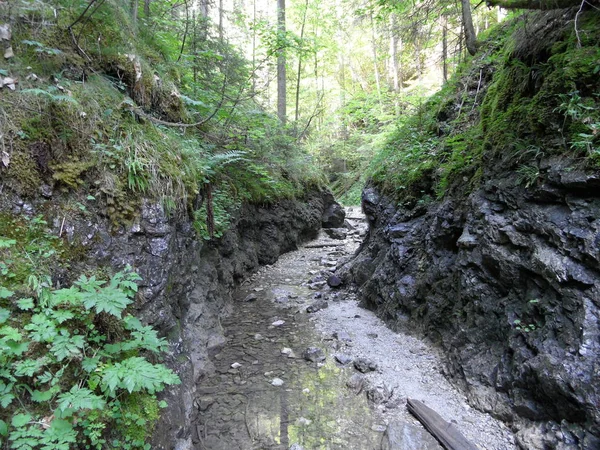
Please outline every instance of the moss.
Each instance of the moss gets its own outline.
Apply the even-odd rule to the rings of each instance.
[[[133,393],[125,397],[121,403],[121,417],[117,422],[116,430],[120,436],[126,436],[133,442],[145,442],[152,434],[154,426],[160,415],[160,409],[156,396],[145,393]]]
[[[89,161],[83,161],[72,159],[69,161],[52,165],[51,167],[54,172],[52,178],[58,182],[63,184],[73,189],[78,188],[85,183],[81,175],[94,165],[94,163]]]
[[[19,145],[12,153],[10,157],[10,163],[7,169],[0,169],[0,173],[5,170],[7,182],[9,181],[11,188],[15,190],[18,194],[25,196],[31,196],[35,194],[42,183],[42,179],[37,167],[36,163],[28,151],[23,149]]]

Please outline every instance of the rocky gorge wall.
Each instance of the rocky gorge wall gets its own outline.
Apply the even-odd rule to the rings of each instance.
[[[27,202],[17,196],[5,195],[0,202],[0,210],[16,216],[42,214],[51,225],[52,233],[78,245],[85,257],[73,262],[69,269],[76,278],[78,271],[106,268],[116,271],[129,264],[142,278],[135,307],[136,313],[144,322],[152,325],[170,342],[170,350],[165,362],[179,374],[182,384],[171,387],[162,394],[169,404],[156,427],[152,444],[153,449],[191,449],[190,417],[193,412],[195,387],[213,368],[208,359],[209,352],[224,342],[219,319],[232,309],[231,295],[233,288],[260,266],[275,262],[280,254],[295,249],[299,244],[316,236],[321,226],[340,226],[344,219],[343,210],[328,192],[313,191],[300,200],[283,200],[271,206],[244,205],[237,213],[229,230],[218,241],[199,240],[189,217],[169,217],[158,204],[144,200],[137,219],[130,227],[112,231],[108,218],[95,214],[64,215],[69,200],[56,195]],[[64,284],[69,275],[55,274],[56,281]]]
[[[408,209],[399,207],[371,186],[363,192],[363,208],[371,223],[368,237],[354,257],[344,268],[345,276],[357,284],[364,304],[374,309],[394,327],[401,327],[425,334],[442,347],[447,358],[447,374],[465,390],[472,405],[513,424],[519,444],[526,449],[565,448],[600,449],[600,329],[600,174],[578,169],[574,160],[554,158],[542,161],[540,181],[527,189],[516,181],[514,172],[487,173],[481,186],[468,194],[459,189],[442,200]]]

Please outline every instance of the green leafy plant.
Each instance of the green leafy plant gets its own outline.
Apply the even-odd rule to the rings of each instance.
[[[99,449],[107,442],[107,432],[129,413],[121,402],[130,395],[143,395],[149,405],[158,405],[155,395],[167,386],[179,383],[178,377],[164,365],[150,362],[145,355],[149,353],[159,354],[165,350],[167,345],[150,326],[144,326],[138,319],[125,312],[137,291],[138,275],[127,268],[105,281],[82,275],[70,288],[54,289],[50,287],[43,302],[39,297],[18,298],[16,293],[3,287],[0,311],[0,404],[3,408],[0,414],[0,439],[6,439],[9,449],[70,449],[75,442]],[[145,432],[134,437],[125,435],[112,437],[123,442],[122,448],[149,448],[145,442],[151,424],[141,416],[136,418],[138,423],[144,422]],[[110,328],[119,331],[109,336],[103,329],[108,320],[112,323]],[[3,238],[2,245],[6,247],[17,244]]]

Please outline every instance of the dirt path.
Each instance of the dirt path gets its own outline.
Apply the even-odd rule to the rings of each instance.
[[[343,240],[322,237],[299,250],[283,256],[277,263],[258,272],[237,292],[234,312],[222,323],[228,341],[212,359],[216,372],[202,381],[196,401],[197,411],[193,440],[195,449],[215,450],[286,449],[336,449],[377,450],[381,448],[429,449],[437,446],[406,411],[406,398],[417,398],[438,411],[445,419],[455,421],[462,432],[482,449],[497,450],[514,448],[512,437],[504,426],[491,418],[468,407],[463,396],[452,387],[441,374],[442,365],[435,351],[424,342],[408,335],[392,333],[374,314],[359,307],[351,292],[329,288],[327,281],[339,259],[353,252],[360,241],[359,212],[350,210],[356,230]],[[391,435],[404,434],[417,443],[415,447],[387,447]],[[366,374],[356,370],[354,362],[362,358],[358,365]]]

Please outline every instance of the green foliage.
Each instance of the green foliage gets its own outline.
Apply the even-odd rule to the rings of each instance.
[[[571,24],[564,24],[554,37],[555,41],[541,42],[524,37],[523,21],[516,20],[492,32],[471,66],[463,66],[438,94],[431,97],[415,115],[400,123],[371,163],[369,173],[373,181],[404,204],[410,206],[421,205],[420,200],[443,195],[451,189],[471,189],[479,184],[483,176],[482,161],[486,160],[489,168],[492,160],[517,173],[517,182],[528,188],[535,186],[542,175],[539,168],[539,159],[554,153],[585,158],[587,164],[596,165],[600,160],[599,146],[600,142],[600,97],[597,93],[600,56],[597,37],[598,15],[589,13],[583,16],[579,39]]]
[[[71,288],[55,289],[48,285],[45,297],[17,298],[16,293],[4,288],[0,319],[0,403],[3,409],[0,415],[0,429],[8,439],[10,449],[70,449],[75,442],[99,449],[106,440],[105,431],[120,423],[124,413],[119,403],[132,394],[141,395],[148,409],[158,410],[158,403],[153,395],[170,385],[179,383],[179,379],[172,371],[161,364],[151,363],[143,356],[145,352],[159,353],[165,350],[166,344],[151,327],[142,325],[140,321],[130,315],[121,318],[136,292],[139,277],[128,268],[116,274],[107,282],[82,275]],[[146,448],[145,440],[149,435],[149,427],[159,417],[155,413],[152,419],[144,419],[144,432],[137,428],[135,436],[126,435],[129,428],[121,427],[124,435],[117,437],[127,443],[128,448]],[[111,336],[104,334],[99,321],[103,316],[112,317],[123,331]],[[2,239],[4,248],[18,246],[18,242]],[[139,416],[136,423],[142,423]]]

